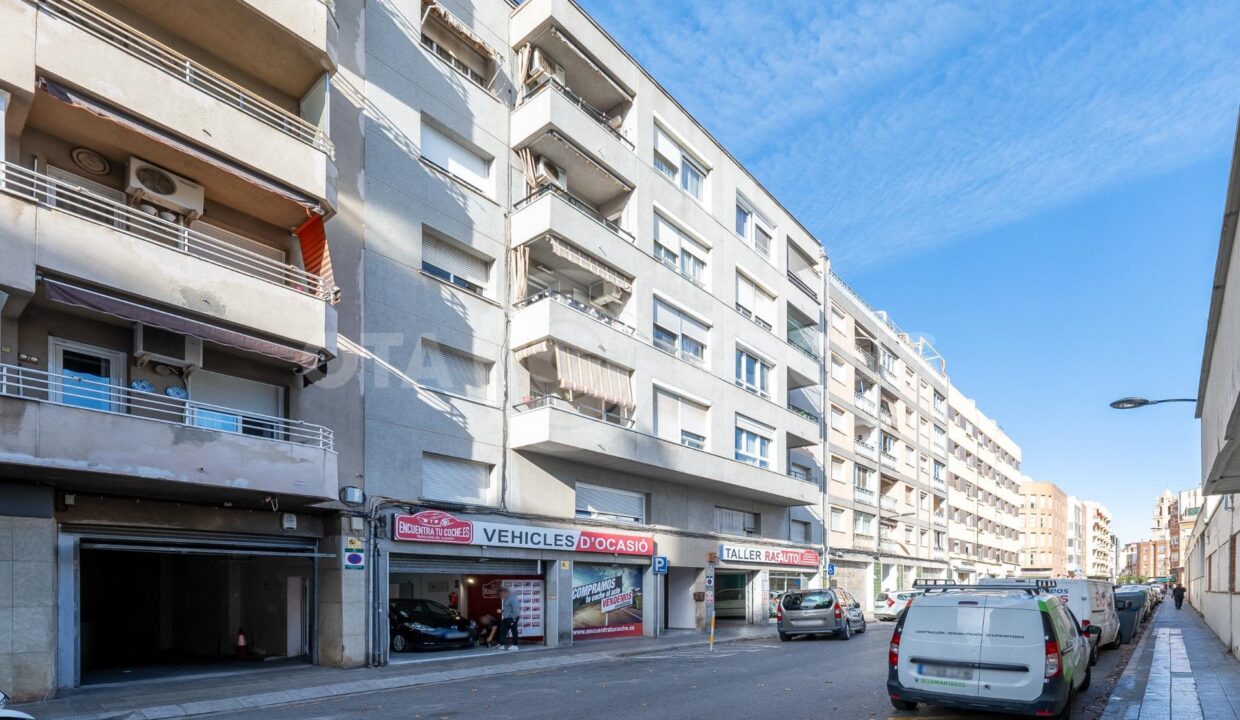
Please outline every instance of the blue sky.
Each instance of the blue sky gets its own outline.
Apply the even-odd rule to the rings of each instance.
[[[904,328],[930,336],[946,359],[952,379],[1023,446],[1026,474],[1109,504],[1122,541],[1147,536],[1154,497],[1164,489],[1188,487],[1199,482],[1199,428],[1187,403],[1119,413],[1105,405],[1119,395],[1194,396],[1240,86],[1240,58],[1220,28],[1240,26],[1240,3],[799,2],[581,0],[584,7],[828,246],[837,270],[872,303],[889,311]]]

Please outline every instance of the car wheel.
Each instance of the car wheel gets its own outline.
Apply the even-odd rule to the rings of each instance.
[[[841,640],[847,641],[851,639],[852,634],[851,627],[851,623],[845,620],[841,631],[839,636]]]
[[[867,627],[865,619],[863,618],[861,622],[861,625],[859,631],[858,629],[858,633],[862,633],[866,632]]]
[[[392,637],[391,647],[394,652],[402,653],[406,652],[411,648],[408,640],[404,635],[398,634]]]
[[[894,708],[899,711],[914,711],[917,709],[918,703],[913,701],[899,700],[892,697],[891,702]]]
[[[786,642],[791,640],[791,636],[783,632],[779,632],[779,640]]]
[[[1085,676],[1081,684],[1078,689],[1078,691],[1083,692],[1089,689],[1092,679],[1092,668],[1087,668]]]

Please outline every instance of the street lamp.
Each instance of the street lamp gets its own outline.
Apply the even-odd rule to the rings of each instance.
[[[1124,397],[1110,403],[1110,407],[1120,410],[1134,409],[1151,405],[1173,402],[1186,402],[1197,403],[1197,398],[1175,398],[1154,400],[1138,397]]]

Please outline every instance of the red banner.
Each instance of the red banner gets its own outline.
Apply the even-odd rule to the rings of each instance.
[[[651,557],[654,553],[654,539],[648,536],[565,528],[554,528],[464,520],[439,510],[425,510],[412,515],[394,515],[392,537],[397,541],[484,545],[492,547],[513,547]]]

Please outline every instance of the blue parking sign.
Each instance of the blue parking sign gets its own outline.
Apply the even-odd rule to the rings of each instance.
[[[653,556],[653,564],[652,571],[656,574],[667,574],[669,566],[669,561],[667,556]]]
[[[836,568],[833,563],[829,563],[827,567],[827,573],[829,577],[834,576],[836,572]]]

